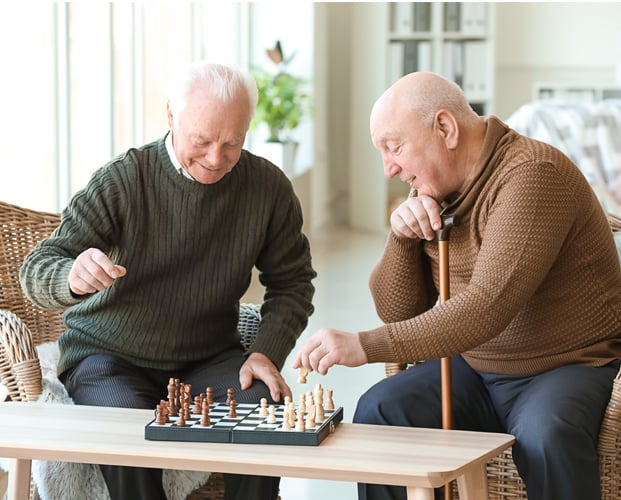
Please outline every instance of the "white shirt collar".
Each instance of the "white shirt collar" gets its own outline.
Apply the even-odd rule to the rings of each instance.
[[[176,156],[173,145],[172,140],[172,130],[167,135],[165,139],[165,143],[166,149],[173,165],[176,170],[187,178],[193,180],[195,180],[182,166]]]

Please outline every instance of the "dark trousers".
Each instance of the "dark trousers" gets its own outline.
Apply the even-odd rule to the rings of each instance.
[[[83,405],[151,409],[168,396],[167,387],[169,378],[173,377],[192,385],[193,396],[203,391],[208,387],[212,387],[214,400],[225,402],[228,388],[233,388],[236,403],[258,403],[263,396],[272,402],[268,387],[263,383],[255,380],[250,390],[242,391],[239,382],[239,370],[244,361],[241,349],[223,353],[207,363],[201,363],[175,372],[138,368],[120,358],[109,355],[97,355],[86,358],[76,366],[61,375],[61,379],[75,403]],[[162,484],[162,469],[100,465],[101,470],[112,500],[166,500]],[[280,478],[231,474],[224,474],[225,488],[225,500],[272,500],[277,498]]]
[[[462,430],[504,432],[514,435],[513,457],[520,475],[525,483],[529,500],[600,500],[601,496],[597,451],[599,427],[611,393],[613,380],[619,368],[619,360],[602,367],[570,365],[551,370],[534,376],[516,377],[478,373],[470,368],[460,355],[452,358],[452,392],[453,428]],[[441,428],[441,372],[439,360],[428,361],[381,381],[369,389],[359,400],[353,421],[359,423],[435,428]],[[406,499],[405,488],[381,485],[359,484],[358,489],[360,499]]]

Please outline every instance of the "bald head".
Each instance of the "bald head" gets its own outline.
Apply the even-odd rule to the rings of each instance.
[[[415,72],[404,76],[387,89],[374,105],[371,114],[371,126],[380,115],[395,118],[406,115],[417,120],[424,129],[432,125],[435,114],[442,108],[452,113],[459,122],[465,126],[478,120],[478,116],[471,108],[461,88],[453,82],[437,74],[428,72]]]

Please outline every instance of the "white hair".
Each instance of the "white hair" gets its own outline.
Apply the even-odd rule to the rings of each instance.
[[[250,74],[234,67],[203,61],[198,61],[191,64],[184,73],[173,82],[169,94],[169,107],[175,121],[179,114],[186,106],[189,93],[198,85],[203,85],[213,97],[228,102],[238,97],[241,91],[245,91],[248,97],[250,113],[249,121],[254,115],[258,99],[258,92],[256,82]]]

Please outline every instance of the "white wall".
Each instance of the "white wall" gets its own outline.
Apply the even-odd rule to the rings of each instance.
[[[621,65],[621,3],[614,2],[604,3],[593,2],[567,3],[563,2],[531,3],[508,3],[496,3],[496,104],[495,113],[502,118],[506,118],[521,105],[531,100],[532,84],[537,82],[612,83],[618,70]]]
[[[493,112],[504,120],[520,106],[531,100],[533,82],[550,82],[611,83],[619,72],[621,65],[621,2],[600,3],[594,2],[549,2],[545,3],[497,2],[496,7],[496,75],[496,100]],[[371,145],[368,130],[368,103],[359,99],[355,89],[366,88],[376,94],[378,77],[384,70],[376,61],[385,59],[383,54],[377,55],[384,43],[376,34],[385,21],[381,16],[364,16],[367,11],[381,12],[373,2],[325,3],[326,15],[321,27],[327,39],[327,86],[318,92],[325,93],[329,108],[326,126],[328,132],[327,157],[321,166],[328,169],[325,195],[329,204],[321,209],[334,221],[362,227],[380,227],[379,218],[386,197],[380,165],[371,176],[360,175],[360,161],[380,161]],[[377,186],[374,197],[366,197],[364,213],[354,211],[349,207],[358,206],[362,192],[368,192],[369,184]],[[352,25],[364,18],[368,25],[352,30]]]

